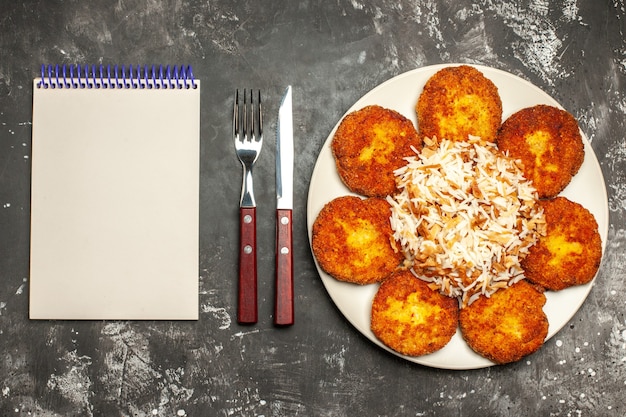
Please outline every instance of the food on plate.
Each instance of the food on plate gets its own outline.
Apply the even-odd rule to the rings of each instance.
[[[463,306],[470,304],[481,295],[488,295],[524,278],[520,262],[540,235],[545,232],[545,223],[535,190],[530,182],[525,179],[516,161],[499,153],[493,143],[471,136],[465,142],[424,138],[424,147],[420,153],[409,158],[405,166],[395,171],[400,192],[386,199],[391,205],[391,227],[409,264],[420,278],[431,283],[431,287],[451,297],[459,297]]]
[[[538,242],[531,248],[528,255],[521,263],[527,279],[549,290],[559,290],[577,285],[585,284],[591,281],[595,275],[600,265],[602,253],[601,238],[598,231],[598,225],[593,215],[585,208],[579,204],[560,196],[550,200],[544,200],[540,202],[544,211],[547,227],[547,234],[539,238]]]
[[[514,362],[538,350],[543,344],[548,332],[548,320],[542,308],[546,300],[541,288],[537,288],[527,281],[523,280],[511,286],[495,293],[490,297],[480,297],[477,301],[461,310],[459,316],[459,322],[462,336],[471,348],[477,353],[499,364]]]
[[[458,323],[459,306],[457,301],[432,289],[423,281],[415,277],[410,271],[400,270],[392,275],[381,284],[373,300],[371,314],[371,329],[378,339],[392,349],[404,355],[417,356],[434,352],[445,346],[456,332]]]
[[[478,136],[487,141],[494,141],[498,129],[502,121],[502,102],[495,84],[474,67],[463,65],[443,68],[433,75],[426,83],[415,107],[418,123],[418,130],[421,137],[433,137],[465,141],[469,135]]]
[[[422,356],[443,348],[457,332],[477,354],[499,364],[513,362],[540,349],[548,333],[548,319],[543,309],[546,290],[556,290],[590,282],[597,272],[603,254],[596,219],[585,208],[558,195],[578,171],[585,156],[582,135],[572,115],[555,107],[538,105],[517,111],[502,124],[502,103],[496,86],[475,68],[465,65],[441,69],[427,80],[415,106],[418,133],[409,120],[396,112],[373,104],[349,114],[339,123],[330,145],[338,173],[353,195],[334,198],[321,210],[312,227],[312,250],[320,268],[336,279],[357,284],[380,284],[372,301],[370,323],[373,335],[389,348],[403,355]]]
[[[403,263],[403,255],[395,249],[389,219],[390,205],[383,198],[370,198],[362,199],[356,196],[342,196],[331,201],[322,208],[313,225],[312,232],[312,250],[321,268],[336,279],[357,284],[369,284],[382,281]]]
[[[499,130],[496,140],[499,149],[514,158],[522,160],[524,175],[532,181],[538,192],[540,198],[548,198],[556,196],[569,184],[572,178],[578,171],[584,159],[584,147],[578,124],[572,115],[566,111],[547,105],[538,105],[519,110],[506,119]]]
[[[383,197],[396,191],[395,180],[392,171],[404,164],[403,157],[412,154],[411,148],[421,149],[422,143],[412,122],[402,115],[393,110],[374,105],[366,107],[348,114],[341,122],[332,140],[332,151],[335,159],[338,172],[342,180],[349,189],[356,193],[371,197]]]

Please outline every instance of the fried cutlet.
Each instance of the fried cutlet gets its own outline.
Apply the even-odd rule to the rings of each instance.
[[[539,238],[538,242],[530,248],[528,255],[522,260],[521,265],[525,272],[527,279],[547,289],[556,291],[572,286],[586,284],[593,279],[600,265],[602,254],[601,238],[598,231],[598,225],[593,215],[584,207],[563,197],[557,197],[551,200],[543,200],[539,202],[544,211],[546,222],[546,235]]]
[[[321,268],[336,279],[359,284],[369,284],[380,281],[387,277],[403,262],[404,256],[392,246],[394,243],[389,219],[391,206],[383,198],[368,198],[364,199],[354,196],[343,196],[335,199],[325,205],[317,216],[312,229],[312,250]]]
[[[459,306],[457,300],[446,296],[437,291],[431,289],[426,282],[416,278],[409,270],[401,270],[393,274],[381,284],[373,300],[371,316],[371,330],[380,341],[392,349],[404,355],[417,356],[432,353],[444,347],[450,340],[455,333],[458,325]]]
[[[347,115],[341,122],[333,138],[331,145],[338,172],[343,182],[351,191],[365,196],[376,197],[384,197],[397,191],[393,171],[404,164],[404,157],[415,154],[411,147],[421,151],[422,143],[412,122],[397,112],[393,110],[374,105],[358,110]]]
[[[459,140],[463,141],[468,139],[468,135],[478,136],[486,141],[493,142],[502,121],[502,104],[497,87],[478,70],[471,66],[464,65],[453,67],[447,67],[435,73],[426,83],[415,107],[418,121],[418,130],[421,137],[436,137],[440,139]]]
[[[542,308],[546,301],[543,291],[524,279],[504,289],[500,289],[488,298],[484,296],[460,310],[459,321],[462,336],[471,348],[477,353],[499,364],[514,362],[538,350],[543,344],[548,332],[548,320]]]
[[[572,178],[578,171],[584,159],[584,147],[578,124],[572,115],[566,111],[547,105],[535,105],[518,111],[506,119],[499,130],[496,140],[499,149],[514,158],[522,161],[525,177],[532,181],[540,198],[550,198],[556,196],[568,185]]]

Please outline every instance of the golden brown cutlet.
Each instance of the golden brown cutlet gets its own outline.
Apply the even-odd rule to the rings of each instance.
[[[397,191],[393,171],[405,164],[403,158],[415,154],[411,147],[421,151],[422,143],[412,122],[397,112],[389,109],[374,105],[365,107],[349,114],[342,120],[333,138],[331,145],[338,172],[343,182],[351,191],[365,196],[376,197],[384,197]]]
[[[474,67],[462,65],[442,69],[435,73],[426,83],[415,107],[418,121],[418,129],[420,137],[436,137],[440,139],[467,141],[468,135],[478,136],[487,141],[493,142],[502,121],[502,102],[495,84]]]
[[[377,338],[388,347],[404,355],[417,356],[432,353],[444,347],[450,340],[455,333],[458,325],[459,306],[457,300],[446,296],[430,288],[427,283],[417,278],[409,270],[399,270],[392,275],[381,284],[373,300],[371,314],[371,329]]]
[[[551,200],[543,200],[539,202],[544,211],[546,222],[546,235],[540,237],[537,243],[531,247],[527,256],[522,260],[521,264],[527,279],[549,290],[555,291],[577,285],[586,284],[593,279],[600,265],[602,254],[602,246],[597,223],[593,215],[584,207],[563,197],[557,197]]]
[[[566,111],[547,105],[538,105],[522,109],[506,119],[499,130],[496,140],[498,147],[502,152],[506,152],[513,158],[522,160],[524,176],[532,181],[540,198],[550,198],[556,196],[568,185],[572,178],[578,171],[584,159],[584,147],[578,124],[572,115]]]
[[[489,297],[482,296],[471,304],[460,310],[459,321],[462,336],[471,348],[477,353],[499,364],[514,362],[538,350],[544,343],[548,330],[548,320],[542,308],[546,301],[542,290],[524,279],[507,288],[499,290]]]
[[[368,198],[364,199],[354,196],[343,196],[335,199],[325,205],[317,216],[312,228],[312,249],[315,257],[322,269],[338,280],[360,284],[368,284],[380,281],[389,276],[404,260],[404,256],[392,246],[394,242],[389,219],[391,206],[383,198]]]

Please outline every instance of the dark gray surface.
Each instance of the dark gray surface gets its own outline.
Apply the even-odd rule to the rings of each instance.
[[[623,0],[431,1],[170,1],[132,0],[79,2],[81,1],[3,1],[0,7],[0,416],[337,416],[374,415],[394,416],[485,415],[623,416],[626,380],[625,265],[623,253],[626,237],[626,147],[625,143],[626,79],[625,5]],[[317,274],[308,245],[305,215],[308,185],[316,157],[326,137],[341,115],[368,90],[397,74],[426,65],[455,62],[478,63],[506,70],[538,85],[578,118],[601,163],[609,196],[610,226],[604,261],[591,294],[571,322],[535,354],[515,364],[472,371],[444,371],[411,364],[374,346],[345,320],[329,298]],[[202,83],[201,134],[200,321],[194,322],[33,322],[28,319],[28,276],[32,81],[42,63],[191,64]],[[232,95],[236,88],[261,88],[265,96],[267,132],[273,132],[279,98],[287,84],[294,85],[294,111],[297,154],[295,214],[296,325],[278,330],[271,325],[274,254],[274,138],[269,134],[255,173],[258,204],[259,276],[259,324],[243,328],[235,323],[240,168],[230,140]]]

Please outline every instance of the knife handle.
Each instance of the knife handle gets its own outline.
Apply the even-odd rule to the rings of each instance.
[[[276,284],[274,324],[279,325],[292,325],[294,322],[294,299],[293,276],[292,226],[292,210],[286,209],[277,209],[277,236],[276,259]]]
[[[238,322],[242,324],[252,324],[257,322],[257,267],[256,234],[256,207],[242,207],[240,210],[240,242],[239,265],[238,298]]]

